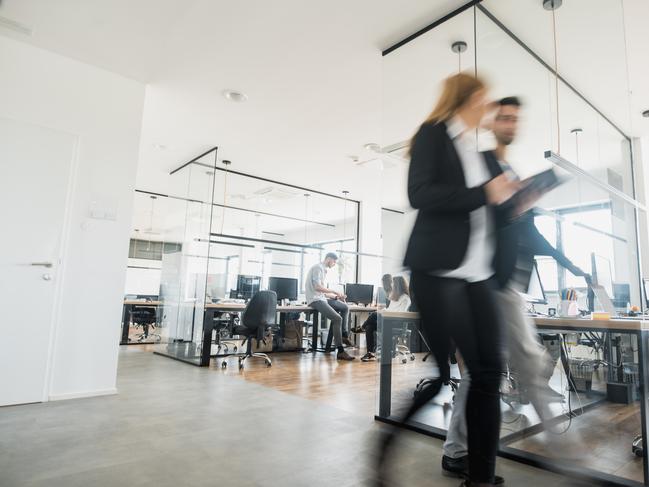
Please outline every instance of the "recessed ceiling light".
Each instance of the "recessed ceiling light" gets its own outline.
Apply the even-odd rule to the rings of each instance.
[[[381,148],[379,144],[375,143],[368,143],[364,145],[364,148],[367,150],[375,152],[380,152],[381,150]]]
[[[167,148],[167,146],[162,144],[155,144],[153,145],[154,149],[159,150],[166,150]]]
[[[649,118],[649,110],[646,110],[642,112],[642,116],[646,118]]]
[[[234,90],[227,89],[222,92],[222,94],[227,100],[235,102],[243,102],[247,100],[248,99],[247,95],[241,92]]]

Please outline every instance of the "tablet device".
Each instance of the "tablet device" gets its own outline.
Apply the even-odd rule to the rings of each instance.
[[[554,169],[548,169],[521,181],[520,182],[522,188],[501,206],[505,207],[515,209],[524,203],[530,197],[537,195],[542,195],[550,191],[566,181],[568,179],[558,176]]]

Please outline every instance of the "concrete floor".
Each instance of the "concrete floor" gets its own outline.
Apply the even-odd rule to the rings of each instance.
[[[119,395],[0,408],[0,486],[96,487],[111,486],[212,486],[223,484],[230,486],[366,486],[372,477],[373,447],[377,433],[383,427],[372,420],[371,415],[358,415],[318,402],[298,397],[210,370],[179,363],[144,351],[138,347],[121,347],[118,383]],[[397,449],[393,472],[397,478],[390,485],[457,487],[461,481],[440,474],[441,442],[415,433],[404,433]],[[507,478],[507,485],[531,487],[576,487],[576,481],[499,458],[499,473]]]

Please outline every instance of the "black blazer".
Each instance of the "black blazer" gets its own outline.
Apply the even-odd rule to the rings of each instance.
[[[411,153],[411,160],[408,177],[408,194],[411,206],[419,211],[407,247],[404,264],[414,270],[426,271],[451,270],[459,267],[466,254],[470,232],[470,212],[486,204],[486,194],[483,186],[467,188],[464,174],[460,160],[453,143],[448,134],[446,124],[441,122],[436,124],[424,123],[414,137]],[[493,153],[484,153],[485,161],[492,176],[500,175],[502,171]]]

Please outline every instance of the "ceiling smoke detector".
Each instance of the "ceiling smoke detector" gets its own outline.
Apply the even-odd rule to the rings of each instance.
[[[245,93],[234,90],[228,89],[227,89],[222,92],[223,97],[230,101],[237,102],[242,102],[247,101],[248,97]]]

